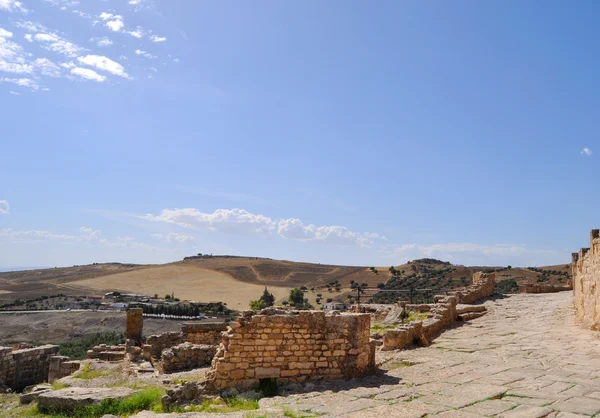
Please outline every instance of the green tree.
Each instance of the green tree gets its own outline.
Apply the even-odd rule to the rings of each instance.
[[[165,300],[169,300],[171,299],[171,295],[169,294],[165,294],[164,298]]]
[[[304,302],[304,295],[301,289],[295,288],[294,288],[290,290],[289,303],[293,306],[298,307],[302,307],[302,306]]]
[[[263,309],[267,306],[264,300],[260,299],[249,302],[249,305],[252,310],[259,310]]]
[[[268,290],[266,286],[262,296],[258,299],[264,301],[265,307],[272,306],[273,306],[275,301],[275,297],[270,293],[269,294]]]

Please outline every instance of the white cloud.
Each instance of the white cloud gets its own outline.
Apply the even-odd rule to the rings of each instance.
[[[129,78],[122,65],[104,56],[92,55],[88,55],[84,57],[78,57],[77,60],[81,63],[89,66],[94,67],[100,70],[106,71],[114,75],[117,75],[125,78]]]
[[[109,28],[111,31],[118,32],[124,27],[123,17],[120,15],[115,15],[106,12],[102,12],[99,16],[105,23],[105,26]]]
[[[129,0],[128,4],[133,5],[140,5],[142,2],[142,0]]]
[[[205,229],[223,232],[249,234],[254,233],[267,235],[274,231],[277,223],[270,218],[262,215],[253,214],[241,209],[218,209],[211,213],[204,213],[192,208],[185,208],[183,209],[165,209],[161,211],[160,215],[155,216],[150,214],[140,218],[155,221],[171,223],[190,229]]]
[[[27,41],[31,43],[32,41],[33,43],[33,38],[32,34],[25,34],[24,37]]]
[[[587,156],[591,156],[592,154],[592,150],[586,147],[581,150],[581,154]]]
[[[100,230],[95,230],[91,228],[87,227],[80,227],[80,233],[83,238],[89,241],[92,241],[97,240],[100,238],[101,232]]]
[[[383,239],[378,234],[354,232],[343,226],[324,226],[306,225],[300,220],[295,218],[285,219],[277,221],[267,216],[259,214],[254,214],[242,209],[218,209],[211,213],[203,213],[194,208],[186,208],[182,209],[164,209],[157,215],[148,214],[139,218],[160,222],[172,223],[188,229],[203,229],[238,234],[248,234],[271,235],[275,232],[283,238],[305,241],[312,241],[335,245],[357,245],[361,247],[367,247],[373,243],[372,239]]]
[[[16,27],[32,32],[41,32],[46,31],[46,29],[43,25],[29,21],[19,20],[21,21],[16,22],[15,25]]]
[[[194,241],[197,239],[196,238],[192,236],[179,234],[175,233],[169,233],[165,235],[161,234],[152,234],[151,237],[159,240],[163,240],[167,242],[170,242],[185,243],[189,241]]]
[[[109,46],[113,44],[113,41],[106,37],[102,37],[100,38],[90,38],[91,43],[92,42],[94,42],[100,47],[105,47]]]
[[[51,51],[59,53],[65,55],[69,57],[75,57],[85,50],[84,49],[68,41],[57,34],[52,32],[43,32],[37,33],[32,38],[41,43],[43,48]]]
[[[75,68],[76,66],[76,64],[72,61],[68,61],[70,62],[65,62],[58,64],[62,67],[68,69]]]
[[[357,245],[361,247],[368,247],[373,242],[363,234],[351,231],[347,228],[342,226],[322,226],[318,227],[312,224],[306,225],[300,220],[295,218],[280,220],[278,226],[278,234],[285,238],[307,241],[316,241],[336,245]]]
[[[39,58],[34,61],[33,65],[37,71],[46,76],[55,77],[60,77],[61,73],[60,67],[48,59],[46,58]]]
[[[86,79],[91,80],[93,80],[99,82],[104,82],[106,79],[106,77],[99,74],[92,70],[85,68],[77,67],[71,69],[71,74],[74,74]]]
[[[9,205],[7,200],[0,200],[0,215],[6,215],[10,214]]]
[[[149,36],[151,41],[157,43],[164,42],[168,39],[165,37],[160,37],[156,35]]]
[[[10,39],[13,37],[13,33],[0,27],[0,71],[21,74],[28,74],[32,73],[33,69],[32,65],[28,63],[26,58],[27,56],[22,47]]]
[[[0,0],[0,10],[5,10],[9,12],[16,12],[27,13],[28,11],[25,7],[22,2],[15,0]]]
[[[42,89],[43,91],[43,88],[35,81],[31,79],[27,78],[8,78],[4,77],[6,78],[0,78],[0,82],[3,82],[15,84],[19,86],[28,88],[35,91]]]
[[[139,55],[144,57],[145,58],[150,59],[154,59],[158,57],[156,56],[155,56],[143,50],[138,49],[136,50],[135,51],[136,55]]]
[[[9,93],[9,94],[14,95],[20,95],[20,93],[10,90]]]
[[[138,28],[134,31],[127,31],[125,32],[132,36],[139,39],[142,38],[145,32],[144,31],[141,27],[136,27]]]

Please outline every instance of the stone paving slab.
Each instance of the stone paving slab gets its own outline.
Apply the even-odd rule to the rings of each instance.
[[[572,418],[600,414],[600,334],[580,327],[574,321],[572,292],[560,292],[551,294],[520,294],[485,302],[487,315],[458,325],[442,333],[430,346],[385,353],[391,364],[410,365],[405,367],[392,367],[381,376],[329,384],[332,392],[325,392],[328,386],[315,388],[316,392],[261,401],[256,417],[263,411],[282,410],[287,406],[293,410],[320,413],[322,417],[342,416],[356,418],[426,418],[521,417]],[[384,384],[378,385],[378,378]]]

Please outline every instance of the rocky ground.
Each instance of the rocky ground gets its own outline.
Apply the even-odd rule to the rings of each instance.
[[[580,328],[574,321],[571,292],[536,295],[518,295],[486,302],[489,313],[483,317],[446,331],[428,347],[387,353],[378,375],[348,381],[292,387],[286,388],[285,396],[260,399],[258,410],[225,414],[187,413],[176,417],[197,417],[220,416],[245,417],[338,416],[368,418],[385,416],[390,418],[427,417],[539,417],[568,418],[600,415],[600,340],[597,333]],[[141,412],[136,417],[168,417],[176,415],[156,415],[151,412]]]

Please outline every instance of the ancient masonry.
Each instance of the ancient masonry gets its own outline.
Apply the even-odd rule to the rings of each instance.
[[[0,386],[6,386],[15,391],[19,391],[30,385],[40,383],[48,380],[50,360],[51,357],[58,354],[59,346],[55,345],[46,345],[38,347],[14,350],[10,347],[0,347]]]
[[[322,311],[288,311],[271,308],[267,308],[257,313],[253,311],[245,312],[243,317],[234,322],[223,336],[223,341],[213,360],[211,369],[207,374],[205,388],[210,391],[218,391],[233,387],[240,389],[257,387],[261,379],[273,378],[280,384],[313,380],[349,378],[360,376],[372,371],[375,365],[375,346],[370,343],[370,314],[352,314],[326,313]]]
[[[573,253],[572,258],[572,265],[573,285],[575,304],[577,311],[577,316],[583,325],[590,327],[595,330],[600,330],[600,230],[594,228],[590,235],[590,247],[581,249],[578,253]]]
[[[473,277],[473,284],[467,288],[454,292],[448,296],[436,296],[433,304],[413,305],[406,305],[404,309],[421,312],[428,312],[428,318],[421,322],[413,322],[388,331],[383,336],[383,341],[379,341],[375,344],[382,345],[381,350],[394,350],[404,348],[416,344],[425,345],[457,320],[467,320],[482,315],[481,311],[485,311],[485,307],[458,306],[458,303],[472,303],[478,300],[492,295],[495,287],[495,274],[478,272]]]

